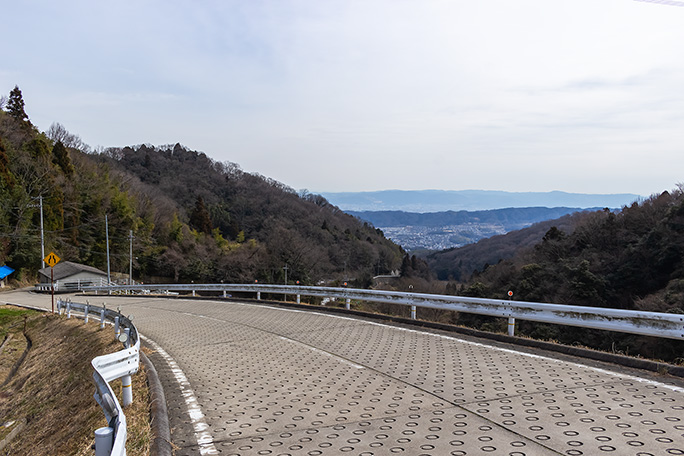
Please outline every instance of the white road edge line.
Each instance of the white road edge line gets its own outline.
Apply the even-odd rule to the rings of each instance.
[[[175,378],[179,385],[183,397],[185,401],[194,431],[196,439],[201,455],[217,455],[219,453],[214,444],[212,435],[208,432],[208,427],[198,402],[187,378],[182,370],[175,361],[159,344],[145,336],[139,335],[149,344],[163,357],[170,367]]]

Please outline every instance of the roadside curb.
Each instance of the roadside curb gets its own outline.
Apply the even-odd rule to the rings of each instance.
[[[172,456],[173,452],[172,450],[168,412],[164,391],[157,372],[154,365],[146,355],[141,350],[140,358],[146,369],[150,398],[150,403],[151,427],[153,436],[150,447],[150,456]]]

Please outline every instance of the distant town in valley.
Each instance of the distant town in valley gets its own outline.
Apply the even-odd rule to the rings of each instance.
[[[330,202],[358,218],[382,230],[386,236],[410,252],[426,250],[436,251],[459,247],[487,238],[528,227],[539,222],[555,219],[574,212],[607,208],[618,209],[642,198],[637,194],[582,194],[561,192],[521,193],[476,190],[460,191],[427,190],[419,191],[389,191],[349,193],[322,193]]]
[[[476,242],[479,240],[508,232],[502,225],[487,223],[480,224],[475,223],[461,225],[447,225],[440,227],[416,226],[384,227],[379,227],[388,238],[400,245],[406,250],[411,252],[419,250],[443,250]]]
[[[412,213],[400,211],[374,211],[359,212],[349,211],[350,214],[382,230],[386,236],[409,252],[424,251],[438,251],[471,244],[483,239],[528,227],[536,223],[560,218],[568,214],[590,209],[559,207],[553,208],[533,207],[531,208],[510,208],[482,211],[452,211],[433,213]]]

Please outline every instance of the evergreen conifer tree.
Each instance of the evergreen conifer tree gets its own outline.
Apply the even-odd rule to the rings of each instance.
[[[67,148],[64,145],[61,141],[57,141],[54,146],[52,150],[53,157],[52,161],[60,167],[67,176],[71,176],[74,172],[74,168],[71,162]]]
[[[22,93],[18,86],[14,86],[16,87],[10,92],[9,97],[6,108],[9,115],[18,120],[24,121],[29,119],[24,109],[24,102],[23,98]]]
[[[196,229],[201,232],[205,233],[210,234],[212,230],[212,225],[210,216],[208,210],[207,210],[202,197],[198,195],[195,205],[194,209],[191,214],[189,222],[190,226]]]

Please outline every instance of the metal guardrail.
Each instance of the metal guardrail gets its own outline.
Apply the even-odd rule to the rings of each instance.
[[[230,292],[256,293],[257,299],[261,299],[261,293],[291,295],[296,296],[298,304],[302,295],[307,296],[344,299],[349,310],[351,300],[387,303],[411,306],[411,318],[416,319],[416,308],[420,307],[454,311],[507,318],[509,322],[509,335],[513,335],[516,319],[651,336],[681,340],[684,340],[684,314],[673,314],[635,311],[609,308],[579,306],[441,295],[343,288],[252,284],[147,284],[145,285],[97,287],[83,287],[84,291],[115,293],[171,293],[188,292],[194,295],[198,292],[222,293],[224,297]]]
[[[96,279],[90,278],[92,279],[62,280],[57,280],[52,283],[38,283],[34,285],[34,290],[38,292],[50,292],[53,288],[55,292],[71,292],[80,290],[84,287],[93,286],[105,286],[108,284],[107,280],[102,278]]]
[[[126,456],[125,446],[127,437],[126,420],[123,409],[109,383],[114,380],[121,378],[123,387],[122,400],[124,408],[132,402],[131,376],[137,372],[139,367],[140,340],[137,330],[130,319],[113,310],[91,305],[58,300],[57,305],[58,314],[64,312],[70,319],[72,310],[83,313],[86,323],[92,314],[99,316],[100,328],[104,327],[105,321],[109,320],[114,324],[115,336],[118,340],[124,343],[124,350],[94,358],[91,362],[94,369],[93,377],[96,388],[94,398],[101,407],[108,422],[108,427],[95,430],[95,446],[96,456]]]

